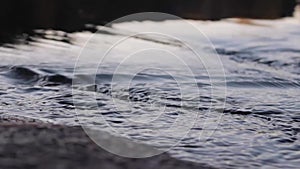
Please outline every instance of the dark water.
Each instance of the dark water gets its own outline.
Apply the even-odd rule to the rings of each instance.
[[[238,24],[231,20],[215,22],[203,22],[193,21],[211,40],[222,61],[226,77],[226,96],[224,112],[222,107],[224,100],[222,93],[224,89],[216,84],[214,97],[212,97],[210,80],[207,74],[201,67],[194,72],[197,86],[192,85],[188,81],[179,87],[175,80],[190,78],[176,66],[169,69],[174,76],[152,68],[138,73],[131,82],[129,86],[122,86],[121,82],[116,84],[111,82],[119,55],[134,46],[142,46],[148,44],[174,50],[178,53],[186,51],[177,42],[166,39],[140,38],[133,39],[124,47],[112,54],[112,58],[100,66],[100,71],[95,73],[95,84],[72,84],[73,81],[91,78],[91,68],[98,56],[97,51],[112,45],[116,37],[123,37],[125,33],[119,30],[126,29],[137,32],[145,26],[150,26],[154,27],[167,26],[170,31],[182,33],[193,43],[202,43],[191,34],[177,30],[181,23],[178,21],[134,23],[120,24],[118,30],[114,30],[110,33],[104,32],[97,34],[88,47],[86,56],[77,67],[77,74],[73,74],[77,57],[82,47],[91,34],[83,33],[66,34],[58,31],[46,31],[47,38],[34,38],[27,44],[6,45],[0,48],[0,84],[1,105],[0,113],[4,115],[29,117],[66,125],[88,125],[105,130],[108,128],[107,123],[125,135],[135,139],[161,148],[177,141],[178,135],[160,135],[156,131],[170,127],[180,115],[186,115],[179,124],[191,128],[185,137],[169,152],[176,157],[185,160],[190,160],[224,168],[236,167],[297,168],[300,164],[300,146],[299,142],[300,122],[300,45],[300,23],[294,19],[284,19],[273,21],[255,21],[255,24]],[[164,66],[161,57],[147,56],[150,60],[147,64],[160,65]],[[119,106],[130,104],[131,110],[118,111],[112,98],[113,95],[116,99]],[[137,59],[128,63],[127,68],[144,65]],[[125,79],[130,75],[125,73],[117,76]],[[100,115],[104,116],[106,123],[97,119]],[[186,98],[180,96],[183,89],[186,93]],[[95,94],[95,98],[91,98],[91,93]],[[195,92],[196,88],[200,89],[199,93]],[[207,46],[199,44],[199,48]],[[146,107],[152,103],[154,107]],[[137,125],[137,121],[145,124]],[[196,120],[191,124],[190,119]],[[218,105],[211,109],[211,105]],[[75,112],[75,107],[80,110]],[[160,114],[163,107],[164,113]]]

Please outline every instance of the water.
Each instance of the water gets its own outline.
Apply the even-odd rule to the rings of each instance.
[[[190,32],[184,32],[179,28],[183,25],[181,21],[148,22],[132,22],[115,25],[116,29],[112,29],[95,35],[86,50],[86,55],[77,66],[76,73],[74,77],[74,66],[81,49],[92,34],[88,32],[68,34],[58,31],[39,31],[46,34],[46,38],[34,38],[26,43],[5,45],[0,48],[0,93],[1,97],[0,106],[0,113],[4,115],[27,117],[35,118],[50,122],[72,126],[82,124],[105,130],[109,130],[107,123],[114,128],[121,134],[142,142],[162,148],[178,141],[183,136],[173,131],[163,136],[159,132],[170,127],[181,116],[185,117],[179,123],[184,133],[186,128],[192,128],[182,139],[180,143],[171,150],[170,154],[180,159],[193,161],[223,168],[237,167],[296,168],[300,165],[299,141],[300,121],[300,75],[300,48],[299,44],[300,32],[299,28],[300,24],[295,18],[287,18],[279,20],[271,21],[263,20],[250,23],[238,22],[232,19],[214,22],[190,21],[210,38],[221,59],[226,77],[226,104],[223,112],[222,107],[224,101],[223,94],[224,88],[217,83],[212,96],[210,80],[202,65],[193,64],[194,60],[190,59],[187,51],[179,42],[159,37],[147,37],[133,38],[124,46],[111,53],[109,59],[101,65],[96,73],[96,85],[88,83],[71,85],[73,81],[91,81],[91,67],[95,66],[95,60],[99,57],[98,52],[107,48],[118,38],[126,36],[126,29],[136,33],[146,27],[164,29],[182,35],[192,43],[206,51],[207,45]],[[187,55],[186,60],[190,60],[195,74],[196,86],[191,83],[188,73],[180,67],[175,66],[177,62],[172,63],[170,56],[163,58],[168,54],[161,53],[143,54],[143,60],[136,57],[126,63],[126,71],[138,66],[142,67],[146,64],[162,68],[169,66],[169,73],[154,69],[148,69],[138,73],[131,82],[129,87],[122,84],[122,79],[129,78],[130,74],[118,74],[118,83],[110,84],[121,54],[137,47],[146,45],[171,50],[180,55]],[[116,109],[115,102],[119,106],[124,106],[123,111]],[[178,78],[183,82],[180,88],[176,82]],[[106,122],[97,119],[104,115]],[[186,97],[180,97],[183,90]],[[110,100],[113,95],[116,102]],[[72,87],[75,91],[72,98]],[[115,88],[111,92],[111,85]],[[155,106],[149,108],[150,103]],[[75,112],[75,106],[79,111]],[[191,119],[196,121],[191,123]]]

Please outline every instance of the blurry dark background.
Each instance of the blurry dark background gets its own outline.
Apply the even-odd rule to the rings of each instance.
[[[292,15],[296,4],[296,0],[28,0],[24,1],[16,0],[2,0],[0,8],[0,17],[1,23],[0,32],[0,40],[4,40],[14,35],[40,28],[62,30],[68,32],[84,30],[86,24],[90,24],[101,25],[128,14],[140,12],[161,12],[173,14],[183,18],[191,19],[212,20],[217,20],[222,18],[235,17],[240,17],[264,19],[274,19]]]

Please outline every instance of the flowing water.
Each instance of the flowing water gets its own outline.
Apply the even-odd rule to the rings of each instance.
[[[223,70],[227,81],[215,80],[214,91],[212,95],[211,78],[205,70],[205,65],[199,64],[189,57],[189,52],[181,43],[170,38],[158,36],[141,36],[132,38],[124,45],[111,52],[109,57],[99,65],[99,52],[108,49],[118,39],[127,36],[127,32],[141,32],[145,27],[150,28],[166,29],[174,34],[183,35],[187,41],[206,53],[211,45],[204,42],[191,32],[181,29],[182,21],[171,21],[153,22],[149,21],[121,23],[95,34],[86,47],[78,64],[78,56],[85,43],[93,34],[86,32],[68,34],[61,31],[37,30],[45,34],[44,38],[32,37],[23,43],[3,45],[0,49],[0,108],[0,114],[10,116],[28,117],[50,122],[72,126],[81,124],[92,126],[96,129],[107,130],[111,127],[123,135],[148,144],[162,148],[181,141],[168,152],[176,158],[203,163],[222,168],[238,167],[297,168],[300,164],[300,146],[299,142],[300,122],[300,22],[293,17],[272,21],[265,20],[246,22],[231,19],[214,22],[189,21],[209,38],[216,50],[224,67],[219,70]],[[126,71],[114,72],[124,54],[144,46],[169,50],[188,62],[193,71],[193,77],[178,64],[178,60],[173,62],[172,55],[164,51],[146,52],[133,57],[123,64]],[[128,72],[137,67],[142,68],[128,84],[127,79],[133,77]],[[175,123],[175,129],[164,135],[159,132],[171,127]],[[105,121],[97,119],[104,116]],[[92,70],[97,65],[98,71]],[[112,81],[117,74],[117,81]],[[74,68],[77,61],[76,70],[74,75]],[[145,65],[151,68],[142,69]],[[194,79],[193,83],[186,79]],[[223,81],[227,86],[220,85]],[[167,67],[168,72],[162,70]],[[213,79],[219,79],[216,75]]]

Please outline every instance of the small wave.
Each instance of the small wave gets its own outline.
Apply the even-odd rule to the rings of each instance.
[[[39,73],[38,73],[35,71],[29,68],[25,67],[18,66],[14,66],[10,68],[10,69],[5,75],[10,78],[18,79],[19,81],[26,82],[30,82],[37,81],[39,77]]]
[[[254,113],[250,110],[238,109],[224,109],[224,111],[222,112],[227,113],[235,114],[244,115],[248,115]]]
[[[72,79],[68,77],[58,74],[53,75],[43,76],[44,77],[40,78],[39,83],[45,86],[54,86],[66,84],[68,85],[72,84]]]
[[[265,87],[272,88],[298,88],[300,87],[300,83],[299,82],[287,81],[258,81],[252,80],[254,81],[227,81],[227,86],[230,87],[239,87],[256,88],[267,88]]]
[[[43,86],[53,86],[58,85],[71,84],[72,82],[72,78],[59,74],[52,74],[36,69],[31,68],[24,66],[14,66],[7,69],[9,70],[5,72],[7,73],[4,73],[4,76],[10,78],[10,79],[14,79],[16,83],[25,84],[35,84]]]

